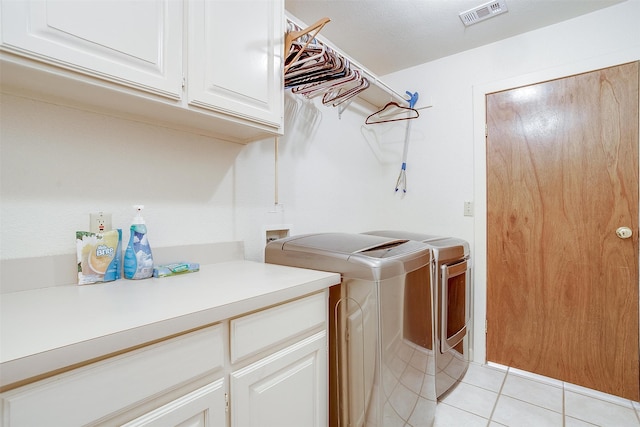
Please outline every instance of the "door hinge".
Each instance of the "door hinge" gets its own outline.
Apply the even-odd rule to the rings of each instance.
[[[228,413],[229,411],[229,397],[228,393],[225,393],[225,412]]]
[[[488,136],[488,126],[485,122],[485,138],[489,137]]]
[[[489,333],[488,332],[488,322],[489,321],[485,320],[485,334]]]
[[[185,89],[186,85],[186,79],[183,75],[182,82],[182,89]]]

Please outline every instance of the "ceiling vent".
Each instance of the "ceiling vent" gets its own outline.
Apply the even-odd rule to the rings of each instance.
[[[489,2],[475,8],[460,13],[459,16],[465,26],[469,26],[498,15],[508,11],[505,0],[498,0]]]

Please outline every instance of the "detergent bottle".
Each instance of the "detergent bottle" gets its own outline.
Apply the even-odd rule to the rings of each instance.
[[[153,258],[147,235],[147,228],[141,213],[144,205],[135,205],[137,213],[132,222],[130,229],[130,238],[125,252],[124,261],[124,277],[127,279],[142,279],[151,277],[153,274]]]

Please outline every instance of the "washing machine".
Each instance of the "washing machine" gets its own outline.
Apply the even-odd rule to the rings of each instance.
[[[404,231],[383,230],[369,232],[364,234],[417,241],[427,244],[432,250],[435,274],[432,282],[436,285],[432,287],[435,312],[435,343],[434,352],[436,371],[436,394],[438,399],[442,398],[462,379],[468,368],[470,359],[469,354],[471,343],[472,296],[471,263],[470,250],[468,242],[459,238],[447,237]]]
[[[330,426],[380,426],[415,425],[417,415],[420,425],[431,425],[435,417],[436,395],[435,362],[432,352],[435,337],[431,283],[434,263],[431,249],[427,244],[411,240],[361,234],[335,233],[323,233],[289,237],[268,243],[265,249],[265,262],[270,263],[340,273],[342,282],[330,289],[329,375]]]

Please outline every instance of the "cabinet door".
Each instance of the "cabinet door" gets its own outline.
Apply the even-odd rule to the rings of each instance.
[[[221,324],[213,326],[130,352],[0,394],[0,411],[3,417],[0,421],[0,425],[8,427],[55,426],[79,426],[110,418],[130,408],[134,408],[154,397],[164,395],[182,385],[186,385],[207,374],[222,370],[225,362],[225,335]]]
[[[120,0],[94,0],[90,1],[68,0],[28,0],[20,1],[2,0],[2,49],[44,62],[176,99],[181,98],[182,86],[182,2],[171,0],[146,0],[142,1]]]
[[[226,423],[226,405],[224,379],[220,379],[181,397],[122,426],[125,427],[162,427],[166,426],[189,427],[224,427]]]
[[[282,126],[283,97],[282,58],[284,30],[283,21],[284,13],[283,0],[194,0],[188,2],[188,78],[187,87],[189,104],[249,120],[277,128]]]
[[[326,331],[322,331],[302,341],[231,374],[231,427],[240,427],[279,426],[279,427],[326,427],[327,421],[328,405],[327,407],[328,380]]]

